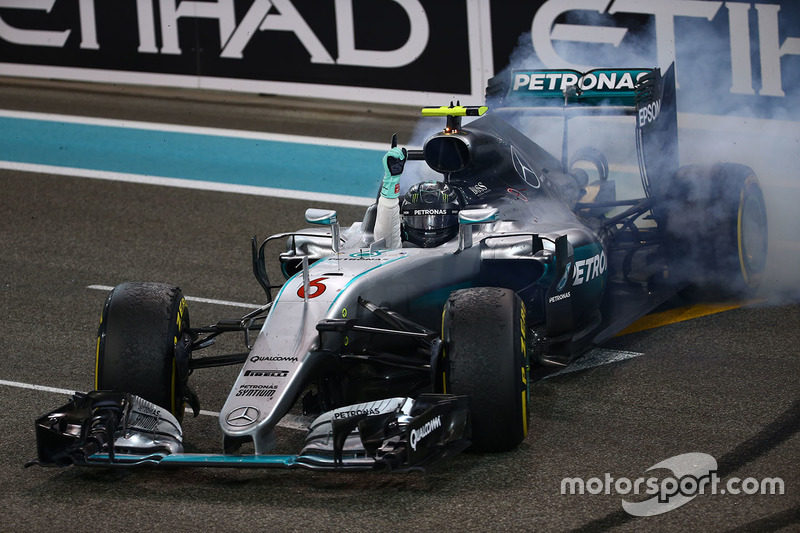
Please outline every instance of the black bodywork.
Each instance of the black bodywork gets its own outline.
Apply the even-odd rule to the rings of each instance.
[[[564,366],[592,347],[603,342],[686,287],[686,279],[670,273],[671,254],[663,245],[667,240],[660,222],[659,202],[678,167],[677,113],[672,65],[663,77],[657,68],[643,75],[630,97],[585,106],[567,94],[559,104],[542,108],[519,107],[511,95],[509,77],[491,79],[486,95],[491,112],[465,125],[450,116],[446,130],[426,141],[423,151],[410,153],[410,159],[422,159],[444,175],[444,179],[461,194],[464,204],[471,207],[497,207],[503,220],[533,221],[543,233],[555,231],[565,238],[554,242],[561,265],[556,273],[541,273],[552,278],[566,276],[577,282],[582,274],[580,261],[602,253],[601,277],[580,286],[570,283],[558,290],[530,270],[542,268],[542,264],[523,254],[513,260],[484,261],[476,285],[506,286],[519,294],[527,306],[534,336],[532,357],[546,368]],[[644,197],[617,201],[606,158],[596,149],[573,157],[588,159],[598,167],[599,179],[591,184],[568,161],[567,133],[570,119],[591,115],[630,115],[635,118],[638,161]],[[505,115],[535,121],[537,116],[564,116],[564,144],[561,158],[555,157],[504,120]],[[658,104],[658,116],[646,117],[643,110]],[[542,246],[541,238],[533,237],[532,250]],[[569,292],[570,298],[558,300],[558,295]],[[582,273],[591,275],[597,264]],[[492,247],[491,238],[483,244]]]

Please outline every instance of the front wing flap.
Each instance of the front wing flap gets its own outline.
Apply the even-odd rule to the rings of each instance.
[[[27,463],[45,466],[64,466],[73,465],[115,467],[143,465],[230,467],[303,468],[318,470],[364,470],[387,469],[397,471],[424,470],[439,462],[464,450],[470,443],[471,430],[466,396],[425,394],[415,398],[394,398],[335,409],[320,416],[311,424],[304,447],[298,455],[243,455],[183,453],[182,431],[178,422],[168,411],[131,394],[105,391],[93,391],[86,394],[78,394],[66,405],[37,419],[35,423],[39,459]]]

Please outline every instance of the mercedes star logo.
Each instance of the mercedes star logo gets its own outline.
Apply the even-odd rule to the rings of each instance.
[[[250,406],[236,408],[229,412],[226,418],[227,423],[232,426],[238,426],[240,427],[249,425],[254,423],[259,419],[260,412],[257,408]]]

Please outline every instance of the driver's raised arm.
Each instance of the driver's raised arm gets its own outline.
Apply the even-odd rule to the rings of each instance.
[[[400,190],[399,180],[403,170],[407,155],[406,149],[402,149],[395,146],[385,154],[382,161],[384,170],[384,175],[377,206],[377,211],[374,232],[375,241],[385,239],[386,247],[390,249],[401,247],[400,226],[399,194]]]

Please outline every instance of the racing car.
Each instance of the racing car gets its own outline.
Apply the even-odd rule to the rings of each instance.
[[[406,231],[402,247],[390,248],[375,235],[376,205],[368,207],[362,220],[342,229],[333,210],[309,208],[305,215],[310,228],[252,240],[253,272],[265,295],[266,305],[250,313],[206,327],[193,327],[181,289],[164,283],[124,283],[112,289],[104,305],[96,345],[95,388],[35,421],[39,465],[133,466],[138,465],[297,467],[326,470],[390,469],[402,471],[424,469],[467,448],[485,453],[512,450],[527,437],[529,417],[529,386],[534,379],[565,366],[689,286],[732,296],[756,290],[764,270],[767,247],[766,207],[758,181],[751,168],[731,162],[679,167],[674,65],[662,75],[660,69],[548,70],[515,70],[488,82],[486,105],[425,108],[422,115],[442,118],[447,122],[418,149],[406,150],[408,164],[432,171],[451,192],[444,207],[420,192],[405,196],[404,226],[443,235],[441,242],[417,241]],[[618,200],[608,157],[594,147],[569,148],[569,128],[575,117],[616,115],[632,117],[643,196]],[[181,421],[187,405],[197,414],[200,405],[188,379],[195,370],[222,365],[242,366],[218,418],[224,439],[220,454],[184,453]],[[292,410],[301,409],[311,420],[304,447],[295,455],[276,455],[276,425]],[[551,154],[509,123],[522,117],[534,124],[544,115],[564,122],[561,154]],[[220,335],[242,334],[247,352],[201,356]],[[286,279],[277,285],[266,275],[269,260],[277,260]],[[277,258],[268,253],[268,243],[281,245]],[[431,224],[426,228],[410,224],[413,217]]]

